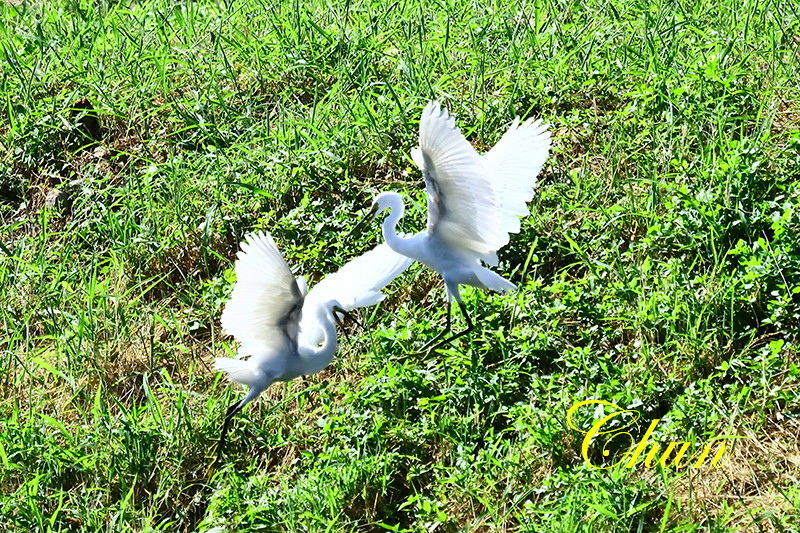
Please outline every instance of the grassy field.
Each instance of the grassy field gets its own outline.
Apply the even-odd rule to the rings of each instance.
[[[3,1],[0,10],[0,419],[0,531],[578,531],[661,532],[800,531],[800,327],[800,9],[794,1],[644,0],[499,2],[402,0],[172,2],[166,1]],[[377,222],[355,243],[345,238],[378,190],[399,190],[412,201],[403,230],[423,229],[426,207],[421,177],[410,158],[421,110],[433,98],[443,101],[477,149],[488,150],[515,116],[541,116],[552,126],[553,148],[522,230],[501,253],[499,272],[520,286],[508,295],[462,290],[479,326],[470,337],[427,357],[412,355],[443,326],[443,286],[433,273],[414,266],[390,287],[388,301],[360,316],[366,329],[352,328],[329,369],[313,377],[274,386],[235,420],[223,466],[209,469],[224,410],[244,393],[211,369],[212,357],[232,355],[237,345],[220,331],[219,315],[234,281],[232,264],[240,239],[251,230],[270,230],[294,270],[316,280],[380,241]],[[718,468],[616,463],[656,419],[651,441],[700,444],[725,436],[726,453]],[[602,400],[640,415],[613,418],[582,455],[583,432],[614,410],[594,404],[566,413],[583,400]]]

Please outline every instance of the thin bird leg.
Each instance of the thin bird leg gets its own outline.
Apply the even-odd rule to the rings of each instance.
[[[446,317],[446,324],[444,329],[442,330],[421,349],[421,353],[426,352],[432,351],[441,346],[443,343],[436,344],[443,336],[451,331],[451,303],[449,298],[447,302]]]
[[[466,306],[462,301],[457,302],[462,313],[467,323],[467,327],[463,330],[441,341],[429,350],[433,351],[451,342],[456,339],[469,333],[473,328],[473,324],[467,311]],[[448,318],[447,331],[450,331],[450,324],[449,307],[448,309]],[[441,333],[437,338],[441,337]]]
[[[243,401],[240,400],[231,405],[227,410],[224,420],[220,437],[217,446],[217,451],[216,462],[220,463],[224,447],[226,442],[226,438],[230,423],[235,415],[243,409]]]
[[[345,339],[349,341],[349,336],[347,333],[346,329],[344,327],[345,325],[343,319],[339,317],[337,313],[333,313],[334,321],[336,325],[338,331],[341,331],[342,335],[346,338]]]
[[[349,313],[343,309],[335,305],[332,309],[332,315],[336,326],[338,330],[340,330],[346,339],[349,340],[349,337],[345,328],[344,329],[345,324],[344,319],[349,317]],[[341,313],[341,317],[339,316]]]

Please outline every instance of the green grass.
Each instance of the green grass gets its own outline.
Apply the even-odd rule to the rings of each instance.
[[[0,3],[0,419],[0,531],[62,531],[799,531],[800,428],[800,155],[800,11],[793,2],[673,1],[496,2],[399,0],[395,3],[241,0],[224,3],[146,0],[129,3],[74,1]],[[442,284],[430,273],[415,266],[392,286],[385,304],[362,315],[368,331],[352,330],[331,367],[315,377],[274,386],[235,420],[224,466],[209,470],[224,408],[243,394],[210,369],[211,358],[232,353],[237,346],[219,328],[219,314],[234,281],[231,265],[239,242],[249,230],[270,230],[293,268],[316,280],[379,241],[376,224],[361,242],[343,242],[376,191],[399,190],[412,199],[403,230],[424,227],[423,183],[410,158],[421,110],[432,97],[447,105],[473,145],[485,151],[515,116],[542,116],[552,127],[554,146],[522,230],[501,253],[499,272],[520,286],[505,296],[464,289],[465,302],[480,322],[472,336],[431,357],[410,356],[444,324]],[[581,435],[565,422],[570,405],[597,398],[642,413],[635,437],[660,418],[654,440],[704,442],[718,435],[738,436],[723,469],[590,469],[581,456]],[[591,461],[609,466],[627,447],[622,437],[592,447]],[[576,419],[587,429],[602,413],[585,408]]]

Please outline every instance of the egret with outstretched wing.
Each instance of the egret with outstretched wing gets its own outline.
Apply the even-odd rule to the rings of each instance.
[[[538,175],[549,153],[550,134],[540,120],[529,119],[521,123],[517,117],[496,145],[484,156],[479,155],[456,126],[454,118],[436,102],[430,102],[423,111],[420,124],[419,147],[412,151],[412,158],[422,171],[427,191],[428,209],[427,230],[410,237],[402,237],[397,234],[396,227],[404,212],[403,198],[395,192],[383,192],[374,199],[371,215],[390,210],[382,225],[384,239],[393,250],[424,264],[442,275],[447,293],[447,312],[446,327],[422,349],[428,348],[450,331],[451,300],[457,302],[467,322],[467,328],[434,345],[435,349],[471,331],[473,325],[458,291],[461,284],[503,292],[516,286],[480,263],[496,266],[498,262],[496,252],[509,242],[509,234],[520,231],[519,217],[529,214],[527,203],[532,199]]]
[[[412,261],[383,244],[344,265],[339,271],[324,278],[307,295],[305,278],[295,278],[270,235],[266,233],[256,233],[245,237],[235,265],[237,280],[230,299],[223,310],[221,321],[224,330],[240,342],[239,358],[216,358],[216,368],[227,373],[229,380],[251,387],[244,398],[232,404],[226,413],[218,446],[218,458],[222,453],[229,425],[233,417],[275,381],[288,381],[299,376],[317,373],[329,365],[337,348],[336,312],[345,313],[356,308],[376,304],[384,297],[382,289],[409,266]]]

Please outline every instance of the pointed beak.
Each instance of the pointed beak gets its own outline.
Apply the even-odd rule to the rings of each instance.
[[[363,230],[366,225],[376,214],[378,210],[378,205],[374,203],[373,204],[369,212],[366,213],[346,236],[345,241],[349,241],[351,238],[360,236]]]
[[[349,321],[358,325],[363,329],[363,325],[353,316],[353,314],[335,305],[332,310],[334,319],[336,321],[337,327],[341,328],[345,325],[345,321]]]
[[[352,320],[351,314],[347,311],[338,306],[333,306],[332,311],[333,317],[338,327],[342,327],[346,320]]]

